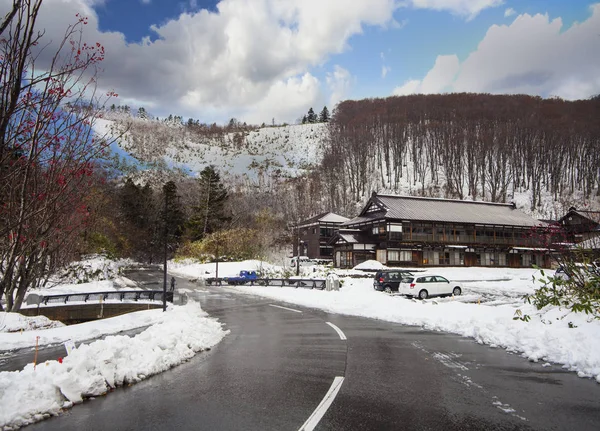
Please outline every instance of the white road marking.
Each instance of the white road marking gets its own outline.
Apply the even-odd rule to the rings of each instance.
[[[345,335],[342,331],[342,330],[332,323],[330,322],[325,322],[330,326],[337,332],[340,337],[341,340],[347,340],[346,336]]]
[[[269,304],[270,306],[283,309],[290,311],[296,312],[298,313],[302,313],[302,311],[290,308],[285,307],[272,304]]]
[[[344,380],[344,377],[336,376],[329,390],[321,402],[307,420],[298,431],[312,431],[318,424],[330,406],[333,402],[339,391]]]

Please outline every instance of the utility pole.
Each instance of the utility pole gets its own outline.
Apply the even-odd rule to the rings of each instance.
[[[168,223],[167,217],[168,201],[168,197],[167,193],[163,193],[165,194],[164,211],[164,244],[163,267],[163,311],[164,313],[166,310],[167,278],[167,267],[168,235],[168,227],[167,223]]]

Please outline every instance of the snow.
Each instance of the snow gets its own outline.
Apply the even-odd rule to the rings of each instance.
[[[336,214],[332,213],[328,213],[318,221],[327,222],[342,223],[351,220],[343,216]]]
[[[301,277],[324,278],[328,275],[340,276],[341,287],[339,291],[332,291],[260,286],[231,286],[226,288],[240,293],[270,298],[274,300],[333,313],[377,319],[462,335],[483,344],[517,353],[543,367],[558,364],[582,377],[600,380],[600,322],[581,314],[575,314],[552,306],[539,311],[523,301],[522,295],[533,293],[541,273],[533,269],[439,267],[428,271],[462,283],[464,290],[461,296],[420,301],[374,291],[371,277],[358,267],[352,270],[342,270],[316,266],[302,269]],[[79,346],[60,362],[49,361],[37,365],[29,364],[21,371],[0,373],[0,428],[19,427],[55,415],[88,397],[101,396],[117,386],[136,382],[188,360],[197,352],[214,346],[228,333],[217,320],[210,318],[197,303],[190,301],[184,306],[170,306],[165,314],[159,309],[136,312],[108,319],[68,326],[64,326],[43,318],[28,318],[12,313],[0,313],[0,350],[9,350],[42,345],[74,342]],[[255,259],[241,262],[224,262],[218,264],[220,277],[236,275],[241,270],[257,270],[272,277],[290,277],[290,268],[278,267]],[[215,277],[216,263],[202,264],[189,261],[169,262],[170,271],[174,274],[194,279]],[[104,290],[112,280],[57,286],[51,289],[52,293],[90,291],[97,287]],[[136,328],[148,328],[133,337],[114,334]],[[529,322],[513,319],[517,310],[532,317]],[[379,269],[384,266],[371,260],[362,265],[369,269]],[[453,358],[436,358],[451,365]],[[106,338],[85,344],[80,342],[102,337]],[[498,408],[510,408],[499,404]]]
[[[375,260],[368,260],[366,261],[361,263],[357,265],[352,269],[356,270],[377,270],[385,268],[385,266],[379,262]]]
[[[434,298],[424,301],[413,300],[397,295],[389,295],[373,290],[371,278],[352,278],[348,275],[366,274],[361,271],[335,270],[343,284],[339,291],[306,290],[287,287],[237,286],[228,288],[242,293],[261,296],[288,303],[345,315],[358,316],[417,326],[430,330],[448,332],[471,338],[480,343],[518,353],[529,360],[557,363],[583,377],[591,377],[600,382],[600,321],[580,313],[574,313],[555,307],[547,307],[540,311],[524,301],[523,295],[533,293],[541,273],[533,269],[439,267],[427,269],[429,273],[436,273],[454,281],[460,281],[463,286],[463,295],[450,298]],[[214,276],[214,264],[180,265],[174,272],[193,277]],[[248,266],[248,262],[228,264],[224,272],[233,273]],[[514,320],[517,310],[531,317],[531,321]],[[326,273],[312,272],[309,276],[325,278]]]
[[[40,333],[41,342],[65,340],[68,334],[72,340],[98,335],[105,331],[113,331],[118,327],[123,331],[133,320],[138,324],[152,323],[148,329],[133,337],[120,335],[112,336],[87,344],[81,344],[60,362],[50,361],[36,365],[31,363],[19,372],[0,372],[0,427],[20,427],[59,413],[86,398],[105,394],[114,387],[136,382],[175,366],[193,357],[197,352],[211,347],[218,343],[228,332],[223,330],[219,322],[208,317],[197,302],[190,301],[184,306],[170,306],[165,313],[155,310],[139,312],[91,323],[27,333],[28,340]],[[0,334],[0,345],[6,348],[3,337],[17,335],[25,338],[24,334]]]

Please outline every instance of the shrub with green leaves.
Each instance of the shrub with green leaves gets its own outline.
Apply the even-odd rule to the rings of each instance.
[[[600,320],[600,272],[596,266],[592,264],[570,261],[563,261],[561,265],[563,269],[564,276],[556,275],[549,275],[541,269],[541,277],[536,280],[543,284],[532,294],[524,296],[528,303],[532,304],[539,310],[549,306],[561,307],[576,313],[584,313]],[[515,319],[526,320],[527,316],[516,316]]]

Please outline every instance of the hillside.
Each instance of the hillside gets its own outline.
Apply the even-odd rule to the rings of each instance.
[[[141,162],[149,163],[164,162],[168,166],[175,166],[185,169],[193,175],[208,165],[215,165],[223,175],[231,181],[258,182],[270,178],[294,178],[305,174],[317,168],[321,161],[324,141],[327,136],[326,125],[321,123],[306,125],[291,125],[267,127],[240,127],[235,130],[220,129],[208,130],[149,119],[142,119],[129,116],[104,114],[99,126],[105,129],[112,129],[116,135],[117,131],[126,131],[124,138],[119,141],[120,150],[125,152]]]
[[[540,219],[557,219],[572,206],[591,209],[600,209],[600,135],[593,119],[598,110],[598,101],[565,102],[560,100],[544,100],[527,96],[435,95],[341,102],[331,123],[259,127],[237,124],[223,127],[142,118],[112,113],[105,114],[104,126],[127,131],[120,148],[141,161],[182,168],[193,175],[209,164],[215,165],[233,189],[254,193],[268,193],[268,206],[278,201],[278,210],[293,218],[304,217],[329,209],[346,215],[354,215],[372,191],[400,194],[516,203],[519,208]]]

